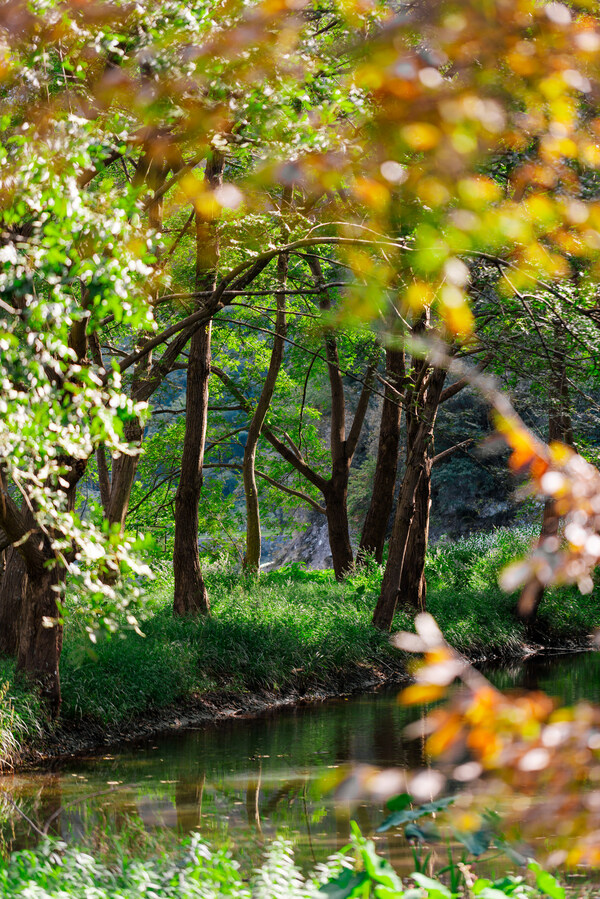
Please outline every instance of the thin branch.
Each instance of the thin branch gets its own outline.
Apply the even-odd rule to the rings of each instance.
[[[255,469],[255,474],[265,480],[274,487],[286,493],[301,499],[309,504],[317,511],[322,514],[326,514],[326,510],[320,504],[307,494],[289,487],[276,480],[260,470]],[[242,471],[244,467],[240,464],[228,463],[206,463],[203,468],[232,469]]]
[[[470,438],[441,452],[434,456],[432,460],[432,465],[442,464],[458,451],[462,451],[473,444],[475,439]]]

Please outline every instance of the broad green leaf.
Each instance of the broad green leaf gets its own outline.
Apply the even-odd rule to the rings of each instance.
[[[351,899],[355,897],[363,895],[363,890],[364,884],[370,879],[365,872],[355,873],[349,869],[345,869],[335,880],[332,880],[320,887],[318,892],[332,899]]]
[[[538,863],[533,861],[529,863],[529,869],[535,873],[537,886],[541,892],[551,897],[551,899],[565,899],[565,888],[559,885],[555,877],[551,874],[543,869]]]

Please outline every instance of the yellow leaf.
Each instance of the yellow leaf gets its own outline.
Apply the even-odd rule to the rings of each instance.
[[[600,167],[600,146],[592,143],[585,143],[581,146],[580,155],[582,162],[591,167]]]
[[[461,719],[459,715],[452,715],[426,740],[426,749],[427,753],[433,756],[439,756],[452,746],[462,729]]]
[[[380,210],[386,207],[390,198],[390,193],[387,187],[374,179],[360,177],[355,180],[353,187],[354,194],[362,201],[368,205]]]
[[[489,178],[481,176],[477,177],[471,177],[462,179],[458,185],[458,192],[460,197],[467,206],[473,208],[483,208],[494,202],[498,201],[502,195],[501,187]]]
[[[416,311],[420,311],[431,303],[434,297],[434,292],[431,284],[423,281],[415,281],[406,288],[403,299],[411,310]]]
[[[416,122],[407,125],[401,129],[401,136],[411,149],[418,151],[427,151],[433,149],[439,142],[441,138],[441,134],[438,128],[431,124],[423,122]]]
[[[446,285],[440,290],[441,314],[448,329],[452,334],[465,336],[472,333],[474,326],[474,319],[463,291],[455,285]]]
[[[448,202],[451,197],[450,191],[438,178],[428,177],[419,182],[416,193],[423,203],[431,207],[439,206]]]
[[[408,687],[403,690],[398,698],[400,702],[407,705],[416,704],[424,704],[432,702],[442,698],[445,694],[445,688],[437,685],[417,684]]]

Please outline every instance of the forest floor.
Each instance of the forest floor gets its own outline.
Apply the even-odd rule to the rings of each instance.
[[[61,669],[63,703],[60,720],[49,728],[38,699],[16,675],[9,661],[0,659],[0,685],[5,684],[0,713],[0,758],[29,766],[48,758],[84,752],[163,731],[235,715],[253,715],[278,706],[359,691],[406,678],[405,656],[391,645],[388,636],[373,629],[370,620],[381,582],[381,569],[375,565],[337,584],[331,571],[308,571],[296,563],[250,581],[221,562],[206,568],[213,613],[208,620],[174,619],[171,613],[173,583],[171,564],[156,562],[156,578],[148,592],[140,622],[143,638],[124,623],[118,634],[92,647],[80,615],[67,613]],[[543,647],[573,648],[589,645],[589,634],[600,625],[600,601],[596,592],[583,597],[573,588],[554,589],[544,597],[534,641],[514,616],[516,597],[504,594],[497,585],[498,572],[525,549],[531,535],[509,529],[436,546],[427,561],[428,607],[449,642],[472,661],[517,658]],[[393,630],[412,630],[412,612],[399,609]]]

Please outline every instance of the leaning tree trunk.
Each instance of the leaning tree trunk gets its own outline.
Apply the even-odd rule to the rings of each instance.
[[[421,418],[411,450],[402,482],[389,549],[389,553],[383,579],[381,593],[374,611],[373,624],[383,630],[390,630],[392,625],[400,590],[402,570],[407,548],[410,530],[414,520],[419,482],[425,468],[436,416],[446,371],[439,369],[433,369],[429,376],[425,394],[421,409]]]
[[[110,525],[117,524],[122,532],[124,527],[132,489],[139,461],[139,454],[122,453],[119,458],[113,461],[108,506],[105,511],[107,520]],[[135,446],[141,446],[143,434],[143,429],[139,421],[135,420],[125,426],[125,438],[126,442]]]
[[[393,507],[398,461],[402,405],[398,395],[405,372],[405,351],[387,349],[386,354],[386,379],[391,386],[386,386],[381,416],[377,459],[370,504],[364,524],[356,562],[362,563],[371,554],[380,565],[382,562],[386,533]]]
[[[201,568],[199,554],[199,505],[203,481],[203,468],[208,410],[212,323],[208,322],[191,337],[187,370],[186,423],[179,483],[175,500],[175,527],[173,561],[174,573],[174,600],[173,611],[175,615],[207,615],[210,610],[209,599]],[[217,236],[213,224],[207,224],[196,212],[196,291],[214,289],[219,253]],[[216,152],[206,163],[205,180],[212,189],[223,181],[224,156]]]
[[[431,474],[432,462],[429,450],[417,488],[414,517],[410,529],[401,573],[399,597],[402,603],[420,611],[425,611],[426,601],[426,590],[425,565],[429,536],[431,497]]]

